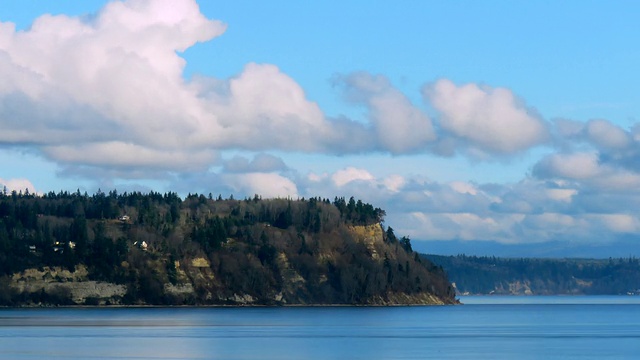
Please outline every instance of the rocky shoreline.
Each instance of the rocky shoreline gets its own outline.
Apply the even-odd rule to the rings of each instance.
[[[457,301],[446,303],[432,294],[424,293],[411,294],[399,293],[389,293],[384,297],[378,296],[363,304],[339,304],[307,303],[299,299],[295,301],[283,301],[282,294],[275,295],[272,303],[260,303],[248,294],[234,294],[230,297],[218,297],[213,303],[203,304],[169,305],[139,304],[126,304],[124,300],[127,293],[127,285],[99,281],[89,280],[87,269],[83,266],[79,266],[74,272],[58,268],[28,269],[11,277],[11,281],[8,285],[8,290],[26,301],[12,307],[168,307],[231,307],[254,306],[258,307],[269,306],[307,307],[340,306],[416,306],[457,304]],[[195,295],[195,288],[189,283],[174,285],[169,283],[164,286],[165,293],[174,296],[186,296]]]

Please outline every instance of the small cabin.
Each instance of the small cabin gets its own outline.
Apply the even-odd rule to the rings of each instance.
[[[60,254],[64,253],[64,248],[66,247],[66,243],[65,242],[55,241],[53,245],[53,251]]]
[[[148,244],[144,240],[142,241],[135,241],[133,245],[144,251],[146,251],[148,247]]]

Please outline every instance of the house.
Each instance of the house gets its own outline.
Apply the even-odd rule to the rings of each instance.
[[[139,248],[144,251],[146,251],[148,247],[148,244],[144,240],[140,242],[138,241],[134,242],[134,244],[133,245],[138,247]]]
[[[125,222],[129,221],[130,220],[130,216],[126,215],[122,215],[124,216],[119,217],[119,220]]]
[[[61,255],[64,251],[64,247],[65,248],[66,244],[65,242],[55,241],[54,244],[53,251],[57,253],[58,251]]]

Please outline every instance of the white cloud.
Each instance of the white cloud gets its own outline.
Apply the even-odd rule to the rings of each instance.
[[[537,176],[554,178],[554,177],[579,180],[589,179],[601,174],[602,170],[599,163],[597,154],[592,151],[587,153],[561,154],[552,154],[542,159],[534,168],[534,172]]]
[[[639,219],[627,214],[597,214],[595,215],[590,215],[588,220],[599,222],[603,224],[608,229],[614,232],[619,233],[632,233],[640,231],[640,224]]]
[[[327,174],[320,174],[310,173],[307,175],[307,179],[312,182],[316,182],[314,183],[320,182],[324,179],[327,178]]]
[[[454,181],[449,184],[450,187],[455,191],[459,193],[464,194],[477,195],[478,192],[475,186],[469,183],[460,181]]]
[[[341,79],[345,89],[347,98],[353,102],[364,104],[369,112],[370,120],[376,133],[381,147],[393,153],[403,153],[421,150],[427,145],[436,139],[434,128],[430,118],[422,111],[414,106],[407,97],[393,86],[386,77],[380,75],[376,76],[362,72],[352,74]]]
[[[538,229],[544,229],[544,228],[556,231],[573,227],[578,225],[579,220],[569,215],[557,213],[552,213],[547,212],[540,214],[531,214],[526,216],[523,220],[529,223],[529,225],[534,225],[531,227]]]
[[[206,170],[205,164],[213,163],[217,157],[215,152],[207,151],[169,151],[162,149],[156,149],[144,147],[135,144],[113,141],[113,142],[78,144],[71,146],[47,146],[42,149],[47,156],[69,164],[77,164],[95,166],[112,166],[120,168],[138,168],[161,169],[169,168],[180,171],[201,171]]]
[[[443,240],[451,239],[471,241],[476,240],[491,240],[503,242],[513,242],[515,239],[509,235],[509,228],[516,222],[517,218],[507,216],[503,216],[499,219],[495,219],[490,217],[484,217],[477,214],[469,213],[439,213],[435,214],[418,212],[414,212],[408,215],[399,230],[408,233],[413,239],[430,240]]]
[[[554,188],[550,189],[547,189],[546,192],[547,197],[552,200],[566,202],[571,202],[572,197],[577,194],[577,190],[575,189],[559,189]]]
[[[92,18],[44,15],[35,20],[29,29],[17,32],[11,23],[0,23],[0,126],[0,144],[29,144],[44,152],[48,158],[61,164],[97,166],[126,169],[132,165],[155,167],[162,164],[167,172],[207,168],[217,157],[216,151],[228,148],[257,150],[270,149],[337,152],[353,147],[359,152],[367,143],[368,130],[347,120],[328,121],[317,104],[306,99],[303,89],[274,65],[249,63],[240,74],[228,80],[201,77],[189,82],[182,77],[186,61],[178,54],[200,41],[208,41],[222,34],[226,28],[225,24],[204,18],[194,0],[157,1],[145,0],[112,1]],[[122,155],[126,148],[139,155],[133,160]],[[187,166],[179,160],[185,159],[192,164]]]
[[[503,88],[493,88],[471,84],[457,86],[449,80],[443,79],[423,88],[423,95],[441,115],[439,122],[442,128],[459,138],[470,142],[470,146],[485,152],[501,154],[509,154],[525,150],[547,141],[549,136],[546,124],[519,100],[514,95],[510,90]]]
[[[331,176],[332,180],[337,187],[341,187],[351,182],[356,181],[370,181],[374,180],[374,176],[366,170],[350,167],[345,169],[337,171]]]
[[[291,180],[278,174],[272,173],[248,173],[236,175],[226,175],[222,177],[226,184],[238,193],[243,193],[249,196],[252,194],[258,194],[265,198],[284,198],[288,197],[295,198],[299,196],[296,184]]]
[[[605,120],[591,120],[586,125],[587,136],[596,146],[604,148],[615,149],[625,148],[630,145],[631,139],[628,133],[619,127]]]
[[[382,180],[382,182],[386,188],[390,191],[395,193],[400,192],[405,185],[406,184],[406,180],[403,176],[397,175],[391,175],[386,178]]]
[[[640,175],[632,168],[628,170],[625,166],[615,162],[603,162],[599,160],[602,155],[594,152],[581,152],[570,154],[552,154],[540,160],[533,168],[533,175],[541,179],[555,179],[579,182],[580,186],[591,189],[594,191],[635,193],[640,191]]]
[[[5,186],[8,192],[14,191],[18,192],[22,191],[24,193],[26,189],[32,194],[36,194],[36,189],[29,179],[4,179],[0,178],[0,191],[4,191],[3,190]]]
[[[493,214],[489,216],[482,216],[472,213],[432,213],[414,212],[402,216],[394,227],[398,233],[408,233],[413,239],[428,240],[445,240],[452,239],[469,241],[478,240],[489,240],[504,243],[530,243],[550,241],[583,241],[588,243],[609,241],[617,234],[623,234],[634,233],[640,230],[640,222],[638,218],[627,214],[587,214],[575,215],[547,212],[539,214]]]
[[[120,161],[120,150],[102,151],[106,146],[126,143],[140,151],[161,153],[175,150],[184,153],[194,150],[189,140],[203,133],[203,112],[198,100],[182,79],[184,60],[177,53],[200,41],[207,41],[221,34],[226,29],[222,23],[204,18],[194,1],[150,1],[133,0],[125,2],[110,2],[93,18],[78,18],[44,15],[35,20],[29,30],[17,31],[11,25],[3,24],[0,28],[0,63],[0,75],[12,74],[0,90],[0,100],[4,105],[0,114],[0,124],[4,130],[0,135],[0,143],[37,143],[48,146],[64,143],[64,147],[48,152],[53,160],[64,163],[70,155],[71,148],[76,147],[75,153],[98,150],[94,157],[86,153],[82,155],[93,164],[104,161],[101,165],[112,166]],[[203,148],[195,148],[194,161],[208,161],[212,156],[197,155]],[[164,167],[169,168],[176,163],[168,161]],[[79,155],[71,161],[82,161]],[[154,157],[149,157],[154,165],[157,161]]]
[[[631,193],[640,191],[640,174],[628,171],[624,169],[615,169],[610,167],[606,167],[607,172],[596,178],[591,181],[592,185],[599,190],[616,191]]]
[[[206,96],[206,107],[208,112],[216,115],[215,122],[220,126],[205,141],[209,141],[211,146],[220,147],[239,147],[252,150],[275,149],[313,151],[326,151],[326,142],[331,143],[333,138],[342,136],[334,133],[330,123],[326,119],[317,104],[306,99],[303,89],[293,79],[282,73],[275,65],[248,64],[240,75],[231,79],[221,87],[217,83],[215,88],[207,88],[205,83],[198,85],[201,96]]]
[[[91,167],[122,176],[139,176],[143,168],[154,169],[153,176],[188,171],[204,171],[219,159],[219,152],[229,149],[259,151],[274,150],[339,154],[383,151],[395,154],[430,151],[451,154],[459,144],[449,138],[436,139],[436,128],[425,112],[416,106],[384,76],[356,73],[340,78],[347,97],[369,110],[368,122],[362,123],[345,118],[328,119],[318,105],[308,99],[303,88],[275,65],[250,63],[236,76],[226,80],[203,76],[184,79],[185,60],[179,54],[197,43],[211,40],[225,33],[226,24],[205,18],[194,0],[130,0],[110,2],[92,17],[40,16],[27,30],[17,31],[12,23],[0,23],[0,128],[0,145],[28,146],[68,170]],[[476,147],[498,153],[520,150],[542,140],[543,125],[518,104],[510,92],[502,89],[488,90],[468,85],[447,96],[436,96],[434,106],[444,113],[443,128],[459,138],[471,140]],[[446,107],[448,101],[461,101],[470,90],[481,93],[481,101],[469,105],[465,112],[485,110],[484,115],[498,119],[498,124],[482,125],[484,118],[459,116]],[[485,127],[485,131],[465,134],[458,131],[468,125]],[[503,137],[506,125],[517,128],[522,135]],[[435,94],[449,83],[443,80],[437,83]],[[460,118],[463,126],[455,125]]]

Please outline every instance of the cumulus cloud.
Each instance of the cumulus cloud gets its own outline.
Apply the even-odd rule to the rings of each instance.
[[[43,15],[34,21],[28,30],[17,32],[12,24],[4,22],[0,28],[0,75],[7,80],[0,89],[0,123],[4,131],[0,133],[0,143],[38,144],[49,148],[43,150],[55,161],[87,162],[93,165],[102,160],[107,167],[116,164],[123,158],[121,151],[124,147],[145,152],[139,159],[149,159],[152,165],[159,163],[157,153],[168,159],[167,169],[176,163],[170,160],[182,156],[178,153],[193,150],[186,144],[190,138],[202,132],[204,116],[197,99],[184,82],[182,74],[185,62],[177,53],[199,42],[209,40],[223,33],[226,25],[204,18],[194,1],[152,1],[133,0],[125,2],[110,2],[93,18]],[[210,160],[211,156],[197,155],[193,162]],[[168,151],[177,151],[178,155],[168,155]],[[136,165],[146,165],[143,160]],[[96,150],[95,155],[86,152]]]
[[[468,193],[467,194],[475,195],[479,192],[478,191],[475,186],[469,183],[465,182],[457,181],[455,181],[450,183],[450,187],[455,191],[462,194]]]
[[[595,191],[636,192],[640,191],[640,174],[636,172],[633,166],[626,166],[619,161],[603,161],[603,157],[606,158],[603,154],[592,151],[590,152],[581,152],[566,154],[551,154],[541,159],[533,168],[533,175],[538,178],[543,179],[558,179],[579,182],[582,187]]]
[[[336,172],[331,176],[332,181],[337,187],[341,187],[351,182],[356,181],[370,181],[375,179],[367,170],[350,167]]]
[[[252,196],[249,194],[258,194],[265,198],[284,198],[288,197],[295,198],[299,197],[297,186],[292,180],[276,173],[245,173],[247,174],[226,175],[222,176],[222,180],[233,189],[234,193],[239,194],[245,194],[245,196]]]
[[[348,198],[352,196],[356,198],[361,199],[377,206],[392,201],[408,191],[407,187],[409,183],[405,177],[397,174],[393,174],[383,177],[377,177],[365,169],[353,167],[346,168],[337,170],[332,173],[321,173],[323,174],[309,173],[304,177],[300,177],[296,180],[303,196],[318,196],[332,199],[336,196],[342,196]]]
[[[502,88],[494,88],[472,84],[457,86],[451,81],[444,79],[425,87],[422,92],[424,96],[440,114],[439,124],[445,130],[454,136],[469,142],[471,146],[484,152],[499,154],[509,154],[525,150],[548,140],[549,135],[546,123],[540,118],[508,89]]]
[[[3,191],[5,187],[8,193],[13,191],[20,192],[25,192],[27,189],[30,193],[35,194],[36,190],[34,186],[30,180],[22,178],[16,179],[6,179],[0,178],[0,191]]]
[[[591,216],[592,220],[601,222],[606,228],[614,232],[619,233],[632,233],[640,231],[640,222],[638,218],[627,214],[599,214],[597,215]]]
[[[530,177],[514,184],[478,184],[458,181],[446,182],[436,182],[414,177],[399,177],[400,191],[395,191],[393,186],[385,186],[393,176],[379,178],[364,169],[345,169],[328,174],[311,174],[300,194],[310,196],[318,194],[339,195],[353,195],[373,204],[383,204],[387,214],[387,222],[400,234],[406,234],[417,240],[490,240],[505,243],[532,243],[548,241],[581,241],[595,243],[610,240],[621,234],[633,233],[640,223],[640,219],[635,210],[640,204],[640,189],[624,192],[611,186],[612,181],[604,176],[600,167],[593,171],[594,181],[584,177],[589,173],[577,173],[570,169],[564,173],[572,178],[551,177],[541,178]],[[595,162],[594,157],[586,157],[587,164]],[[345,179],[336,182],[332,179]]]
[[[47,157],[61,161],[69,165],[99,166],[121,168],[129,168],[133,169],[143,167],[147,170],[160,170],[169,168],[176,171],[202,171],[206,169],[205,164],[212,164],[217,157],[215,152],[209,151],[168,151],[160,149],[149,148],[134,144],[115,141],[110,142],[88,143],[82,143],[74,145],[66,145],[46,146],[42,148]]]
[[[560,154],[553,154],[544,158],[536,164],[533,171],[534,175],[543,178],[549,177],[552,178],[563,178],[576,180],[593,178],[602,172],[601,166],[599,162],[597,153],[592,152],[586,153]]]
[[[110,2],[91,17],[77,17],[44,15],[36,19],[28,29],[17,31],[13,23],[0,23],[0,127],[0,145],[29,146],[71,172],[92,167],[124,176],[138,177],[145,169],[154,174],[191,171],[205,171],[219,159],[221,150],[267,151],[272,150],[338,154],[380,151],[398,154],[433,151],[451,154],[468,144],[492,153],[508,153],[523,150],[544,140],[545,126],[506,89],[481,88],[472,84],[458,88],[445,80],[437,82],[429,93],[431,103],[443,114],[439,128],[425,112],[416,106],[384,76],[359,72],[337,78],[350,103],[365,106],[369,115],[364,123],[343,117],[328,118],[317,103],[308,99],[303,88],[275,65],[250,63],[238,74],[228,79],[199,76],[189,79],[184,78],[185,60],[179,54],[200,42],[210,41],[226,32],[226,24],[205,17],[194,0],[129,0]]]
[[[296,82],[273,65],[252,63],[247,65],[240,75],[222,83],[216,82],[212,87],[210,82],[201,81],[195,85],[201,97],[206,100],[205,107],[208,113],[215,114],[215,121],[220,127],[204,141],[210,141],[212,146],[220,148],[240,148],[254,150],[275,149],[311,152],[315,151],[322,152],[327,151],[334,142],[341,140],[353,130],[347,129],[347,134],[337,133],[317,104],[306,99],[304,91]]]
[[[38,146],[47,157],[60,163],[127,167],[131,165],[155,167],[165,159],[164,166],[168,171],[185,171],[179,160],[189,158],[192,167],[206,168],[216,156],[215,151],[227,148],[262,149],[272,148],[303,151],[320,151],[326,149],[363,129],[343,120],[335,130],[316,104],[307,100],[300,86],[273,65],[248,64],[240,75],[227,80],[208,78],[188,81],[183,78],[185,60],[178,54],[200,41],[208,41],[222,34],[227,27],[221,22],[204,18],[194,0],[160,1],[130,0],[110,2],[92,18],[42,15],[26,31],[16,31],[14,24],[2,23],[0,27],[0,75],[3,79],[0,89],[0,143]],[[123,157],[124,149],[131,152]]]
[[[508,234],[510,228],[516,220],[504,217],[498,220],[491,217],[484,217],[477,214],[469,213],[437,213],[437,214],[417,212],[413,212],[405,217],[403,227],[400,231],[405,231],[414,239],[434,240],[451,239],[472,241],[475,240],[493,240],[503,242],[513,242],[514,238]]]
[[[597,157],[598,165],[603,169],[603,173],[627,173],[624,177],[629,177],[630,173],[636,173],[640,171],[640,139],[637,135],[638,131],[637,125],[633,126],[629,131],[607,120],[601,119],[590,120],[586,122],[581,122],[564,119],[554,121],[556,137],[556,142],[564,153],[565,158],[568,154],[579,154],[592,153]],[[584,155],[568,155],[581,157]]]
[[[550,188],[545,191],[545,195],[550,199],[557,201],[566,202],[571,202],[573,196],[577,194],[577,190],[575,189],[564,189]]]
[[[402,176],[395,174],[394,174],[382,180],[382,182],[387,189],[392,192],[400,192],[406,184],[406,179]]]
[[[621,128],[605,120],[591,120],[586,125],[586,132],[588,137],[597,147],[607,149],[620,149],[628,147],[631,143],[631,139],[628,133]]]
[[[386,77],[379,75],[375,76],[364,72],[359,72],[340,78],[340,81],[344,88],[346,98],[352,102],[366,105],[369,112],[370,120],[382,149],[395,153],[405,153],[424,149],[426,145],[435,140],[436,136],[434,128],[430,118],[422,111],[413,105],[405,95],[394,87]]]

